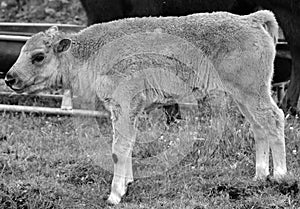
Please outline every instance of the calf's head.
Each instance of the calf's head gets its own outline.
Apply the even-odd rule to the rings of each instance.
[[[71,40],[67,38],[63,38],[63,33],[59,32],[57,27],[53,26],[46,31],[33,35],[25,44],[22,48],[19,56],[16,62],[11,68],[6,75],[5,80],[6,83],[10,88],[19,93],[25,92],[29,93],[33,93],[49,89],[52,87],[58,87],[62,81],[62,69],[60,69],[61,63],[61,58],[66,51],[70,48],[71,44]]]

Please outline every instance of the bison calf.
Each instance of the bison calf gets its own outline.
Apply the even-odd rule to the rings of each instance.
[[[278,26],[273,14],[268,11],[259,11],[250,15],[240,16],[224,12],[196,14],[182,17],[138,18],[127,19],[108,23],[93,25],[75,34],[64,34],[53,27],[44,32],[39,33],[31,37],[24,46],[17,61],[6,75],[5,81],[14,91],[33,93],[61,85],[65,88],[70,88],[87,103],[98,100],[102,101],[106,109],[111,112],[114,136],[112,148],[114,167],[114,173],[111,191],[108,201],[114,204],[119,203],[126,190],[127,184],[133,181],[132,164],[131,154],[136,135],[135,123],[136,115],[153,103],[167,103],[172,100],[179,104],[179,99],[191,95],[197,99],[212,91],[219,90],[229,92],[236,102],[240,110],[251,123],[256,143],[256,171],[255,178],[262,179],[269,175],[269,149],[271,148],[273,156],[274,176],[277,180],[287,173],[284,134],[284,116],[271,97],[271,81],[273,74],[273,66],[278,30]]]

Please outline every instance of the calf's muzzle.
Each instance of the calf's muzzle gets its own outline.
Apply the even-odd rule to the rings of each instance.
[[[5,77],[5,81],[6,85],[7,85],[11,88],[13,89],[17,89],[19,88],[18,85],[19,84],[21,83],[20,80],[19,76],[16,73],[12,72],[8,72]]]

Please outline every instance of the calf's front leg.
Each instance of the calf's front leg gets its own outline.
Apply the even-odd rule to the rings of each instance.
[[[136,134],[133,123],[131,121],[128,113],[123,112],[117,116],[113,116],[113,136],[112,153],[112,157],[114,165],[114,173],[111,188],[111,192],[107,201],[111,204],[118,204],[121,200],[122,196],[126,193],[127,185],[133,181],[132,162],[132,151],[135,140]],[[112,111],[112,115],[114,114]]]

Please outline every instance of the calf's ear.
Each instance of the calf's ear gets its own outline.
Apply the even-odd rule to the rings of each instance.
[[[59,30],[57,26],[52,26],[46,30],[45,33],[49,35],[53,35],[56,34]]]
[[[61,40],[54,44],[54,52],[59,53],[67,51],[70,47],[72,42],[71,39],[61,39]]]

